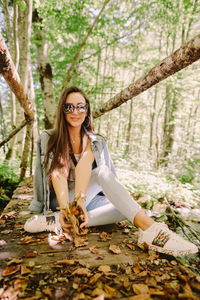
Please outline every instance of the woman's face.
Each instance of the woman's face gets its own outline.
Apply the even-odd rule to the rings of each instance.
[[[82,94],[81,94],[77,92],[73,92],[68,95],[65,102],[66,104],[67,102],[68,106],[66,106],[65,118],[67,122],[70,127],[77,127],[81,128],[82,123],[84,122],[85,118],[87,115],[87,109],[84,110],[84,106],[86,103],[85,99]]]

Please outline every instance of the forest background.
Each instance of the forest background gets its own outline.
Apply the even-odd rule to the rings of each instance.
[[[154,1],[122,0],[93,1],[87,0],[53,0],[49,1],[31,0],[0,0],[0,26],[2,34],[16,68],[20,76],[21,82],[35,111],[34,122],[25,126],[10,140],[0,148],[0,176],[3,188],[0,197],[3,201],[8,200],[5,191],[12,183],[16,184],[26,176],[32,175],[34,167],[35,147],[38,136],[44,128],[51,128],[54,123],[56,108],[63,86],[78,85],[88,94],[94,114],[95,130],[106,138],[119,178],[132,194],[148,209],[167,201],[180,201],[199,208],[200,194],[200,80],[200,65],[199,60],[134,97],[126,99],[121,92],[147,73],[157,64],[200,33],[200,3],[196,0],[175,0],[171,1],[159,0]],[[3,141],[12,130],[18,127],[24,119],[24,111],[2,76],[0,82],[0,137]],[[121,93],[122,101],[100,114],[100,108],[116,95]]]

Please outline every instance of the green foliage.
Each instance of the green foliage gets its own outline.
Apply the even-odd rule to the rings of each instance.
[[[8,189],[17,183],[18,183],[19,168],[19,164],[20,164],[19,160],[11,160],[13,161],[3,160],[5,161],[1,161],[0,168],[0,178],[1,186],[5,186]]]

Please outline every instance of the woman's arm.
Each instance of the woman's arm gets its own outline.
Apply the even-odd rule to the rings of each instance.
[[[92,164],[94,160],[94,155],[91,146],[91,141],[88,139],[87,145],[85,150],[75,169],[75,202],[77,198],[78,199],[79,199],[78,203],[80,205],[84,215],[83,221],[80,226],[82,228],[88,225],[88,218],[87,211],[85,205],[85,197],[88,185],[90,180],[92,167]],[[83,195],[83,197],[79,196]]]

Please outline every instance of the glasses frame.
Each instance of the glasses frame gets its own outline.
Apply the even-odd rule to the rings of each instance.
[[[70,103],[64,103],[63,106],[63,112],[67,114],[74,113],[74,112],[76,108],[77,113],[86,113],[88,109],[89,106],[87,102],[86,104],[80,103],[75,106],[74,104]],[[68,105],[71,105],[72,111],[67,110],[66,106]],[[80,111],[81,108],[84,111]]]

